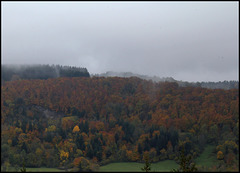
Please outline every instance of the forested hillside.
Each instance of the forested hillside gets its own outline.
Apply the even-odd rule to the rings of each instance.
[[[131,77],[136,77],[147,80],[151,80],[155,82],[174,82],[178,83],[179,86],[182,86],[187,87],[185,86],[191,87],[189,86],[196,87],[200,87],[212,89],[227,89],[225,90],[232,89],[239,89],[239,81],[228,81],[210,82],[192,82],[182,81],[176,80],[171,77],[161,77],[144,75],[137,74],[129,72],[119,72],[107,71],[109,72],[98,74],[93,75],[91,76],[104,77],[126,77],[124,78]]]
[[[25,79],[44,79],[62,77],[90,77],[89,73],[86,68],[68,66],[52,65],[40,65],[42,64],[36,65],[16,65],[10,64],[8,65],[1,65],[1,80],[3,81],[7,81]]]
[[[24,160],[27,167],[40,167],[71,168],[82,171],[97,171],[99,166],[108,163],[118,161],[131,161],[142,162],[145,155],[149,155],[153,162],[168,159],[172,160],[176,159],[180,146],[184,146],[186,154],[190,154],[195,158],[201,154],[206,144],[215,145],[215,156],[219,161],[214,169],[238,171],[239,162],[239,89],[226,90],[220,89],[209,89],[198,87],[180,87],[177,83],[165,82],[156,83],[133,77],[129,78],[111,77],[107,78],[101,77],[60,77],[43,80],[18,80],[5,82],[1,89],[1,165],[20,166]]]

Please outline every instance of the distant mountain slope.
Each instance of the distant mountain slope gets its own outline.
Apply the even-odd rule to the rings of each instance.
[[[155,82],[177,82],[176,80],[171,77],[164,77],[162,78],[155,76],[142,75],[130,72],[119,72],[107,71],[109,72],[94,75],[92,76],[108,77],[124,77],[128,78],[129,77],[136,77],[147,80],[151,80]]]
[[[232,89],[239,89],[239,81],[227,81],[211,82],[198,82],[194,83],[194,82],[189,83],[189,82],[178,81],[176,82],[180,85],[178,86],[188,86],[199,87],[213,89],[223,89],[227,90]]]
[[[196,82],[178,81],[171,77],[162,77],[154,76],[142,75],[130,72],[119,72],[107,71],[109,72],[93,75],[91,76],[108,77],[126,77],[124,78],[132,77],[136,77],[147,80],[151,80],[155,82],[174,82],[178,83],[179,86],[185,87],[189,86],[206,88],[213,89],[238,89],[239,87],[239,81],[232,81],[206,82]]]

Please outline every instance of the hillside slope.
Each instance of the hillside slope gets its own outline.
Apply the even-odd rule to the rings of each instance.
[[[74,77],[70,78],[61,77],[56,79],[38,80],[23,80],[6,82],[2,87],[1,99],[2,159],[2,164],[21,165],[22,158],[28,167],[79,167],[80,162],[86,163],[80,170],[97,170],[97,166],[115,161],[143,161],[144,155],[149,154],[154,162],[167,159],[174,159],[177,155],[180,146],[184,146],[187,153],[197,157],[207,143],[219,146],[216,152],[221,150],[225,156],[224,164],[232,167],[237,159],[239,140],[238,136],[239,124],[239,89],[226,90],[218,89],[213,90],[197,87],[180,87],[177,83],[165,82],[156,83],[134,77],[128,78],[112,77],[108,78],[100,77]],[[233,158],[231,162],[226,158]]]
[[[176,80],[171,77],[162,77],[154,76],[142,75],[134,73],[128,72],[119,72],[107,71],[109,72],[98,74],[92,75],[90,76],[105,77],[122,77],[126,78],[131,77],[137,77],[141,79],[148,80],[150,80],[154,82],[174,82],[178,83],[179,86],[188,87],[186,86],[199,87],[213,89],[227,89],[225,90],[232,89],[239,89],[239,81],[228,81],[210,82],[192,82],[182,81]]]

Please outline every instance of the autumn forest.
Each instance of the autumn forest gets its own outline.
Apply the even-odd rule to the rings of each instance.
[[[197,158],[203,151],[206,145],[215,145],[214,154],[218,161],[209,171],[239,171],[239,89],[211,89],[189,86],[182,87],[175,82],[155,82],[134,77],[127,78],[115,77],[91,77],[85,72],[85,76],[58,76],[42,78],[27,79],[22,76],[15,76],[15,80],[4,80],[1,87],[1,166],[22,167],[23,162],[28,167],[49,167],[65,169],[70,169],[74,171],[98,171],[100,166],[115,162],[144,162],[144,158],[147,154],[152,162],[167,160],[177,160],[180,148],[184,146],[185,154]]]

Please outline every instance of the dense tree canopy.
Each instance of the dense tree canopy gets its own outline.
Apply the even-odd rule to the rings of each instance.
[[[198,87],[180,87],[177,83],[165,82],[156,83],[136,78],[126,78],[114,77],[110,78],[96,77],[91,78],[79,77],[62,77],[53,79],[41,80],[17,80],[5,82],[1,89],[1,118],[2,132],[1,136],[2,142],[1,148],[2,154],[1,164],[21,165],[23,159],[28,167],[74,167],[80,170],[95,170],[100,165],[115,161],[136,161],[143,162],[147,154],[154,162],[167,159],[176,159],[176,153],[180,146],[184,146],[186,154],[190,154],[195,157],[201,153],[205,144],[211,144],[216,146],[216,157],[227,165],[234,167],[238,159],[237,154],[239,150],[239,89],[228,90],[216,89],[212,90]]]

